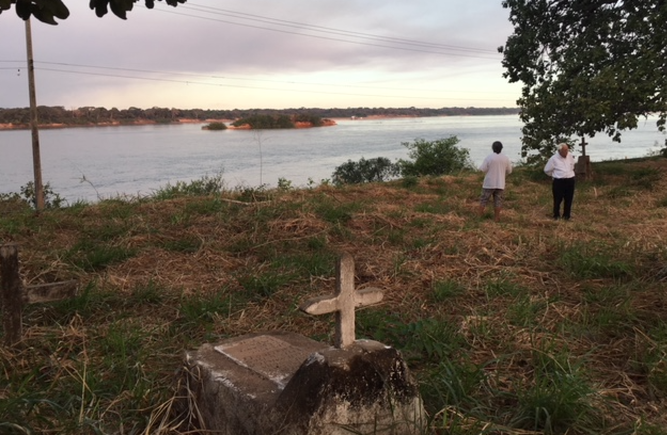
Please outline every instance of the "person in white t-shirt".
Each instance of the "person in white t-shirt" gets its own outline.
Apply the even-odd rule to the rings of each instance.
[[[503,205],[505,184],[505,177],[512,172],[512,166],[509,158],[501,153],[503,146],[501,142],[495,141],[492,145],[493,153],[487,156],[479,168],[485,174],[479,208],[479,216],[482,217],[487,204],[490,198],[493,197],[494,207],[494,219],[497,223],[500,219],[500,213]]]
[[[573,157],[569,150],[569,146],[565,143],[560,143],[557,148],[557,153],[550,158],[545,165],[544,172],[552,178],[553,212],[553,217],[556,221],[561,218],[560,209],[561,203],[564,203],[562,218],[565,220],[569,220],[571,216],[571,209],[575,188],[575,162]]]

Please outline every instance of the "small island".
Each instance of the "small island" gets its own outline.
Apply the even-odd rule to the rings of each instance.
[[[223,122],[212,122],[202,127],[203,130],[213,130],[240,129],[244,130],[269,129],[281,129],[306,128],[336,125],[336,122],[330,119],[323,119],[319,116],[307,114],[288,115],[284,114],[257,114],[245,117],[232,122],[229,127]]]
[[[202,130],[209,130],[216,131],[225,130],[229,127],[223,122],[214,121],[202,127]]]

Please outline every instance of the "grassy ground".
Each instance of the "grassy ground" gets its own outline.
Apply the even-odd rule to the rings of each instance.
[[[289,189],[289,183],[274,191],[244,189],[213,195],[189,195],[188,186],[160,191],[154,198],[106,201],[48,210],[37,216],[20,204],[0,201],[0,243],[19,243],[22,277],[27,285],[73,279],[80,283],[80,296],[63,302],[29,305],[24,315],[24,337],[16,348],[0,348],[0,433],[126,434],[179,432],[171,410],[184,351],[221,338],[265,330],[293,331],[328,343],[332,340],[333,316],[308,317],[296,308],[307,298],[334,291],[334,263],[340,252],[350,252],[356,261],[356,287],[374,286],[385,290],[385,301],[357,313],[357,335],[398,347],[418,379],[431,421],[428,434],[667,434],[667,159],[594,163],[595,179],[578,184],[570,223],[550,220],[550,181],[538,170],[520,167],[509,177],[501,223],[494,223],[490,211],[481,220],[476,214],[482,176],[474,174],[335,188]]]

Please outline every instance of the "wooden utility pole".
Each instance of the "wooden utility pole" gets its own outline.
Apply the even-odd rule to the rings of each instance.
[[[38,213],[45,208],[45,202],[42,178],[41,165],[41,161],[38,128],[36,97],[34,74],[34,64],[33,60],[31,31],[30,18],[25,21],[28,72],[29,86],[30,110],[30,121],[32,136],[32,146],[34,179],[35,206]]]

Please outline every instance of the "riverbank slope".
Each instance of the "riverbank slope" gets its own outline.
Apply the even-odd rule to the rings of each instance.
[[[595,178],[577,184],[571,222],[550,220],[551,186],[539,169],[517,168],[508,178],[502,222],[494,223],[490,213],[480,219],[476,214],[483,175],[475,173],[334,188],[326,185],[310,189],[243,189],[199,196],[185,186],[156,192],[154,197],[132,201],[114,200],[45,211],[38,217],[27,209],[0,203],[0,241],[19,244],[22,276],[27,285],[74,279],[80,284],[80,295],[73,300],[25,307],[23,340],[17,349],[2,348],[0,359],[8,381],[0,385],[0,420],[23,432],[118,432],[131,427],[137,432],[176,428],[179,415],[169,413],[179,391],[174,382],[185,350],[222,338],[267,330],[286,330],[331,343],[334,317],[311,318],[295,308],[305,299],[335,291],[334,262],[343,251],[351,254],[356,262],[355,287],[378,287],[386,293],[382,304],[357,311],[357,337],[377,340],[400,349],[419,382],[435,433],[545,433],[658,434],[667,426],[667,323],[665,319],[667,270],[667,158],[594,163]]]

